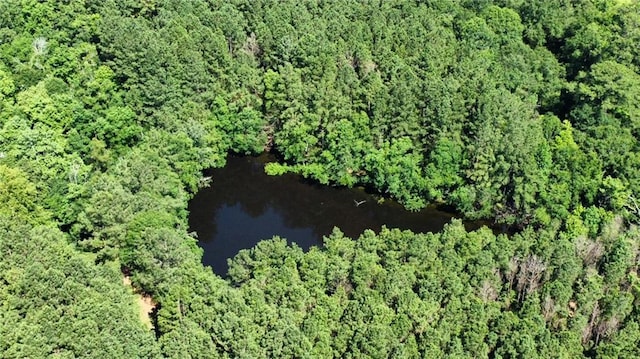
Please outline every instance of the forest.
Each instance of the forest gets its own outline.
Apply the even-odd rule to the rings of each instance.
[[[619,358],[640,358],[640,3],[634,0],[226,0],[2,0],[0,10],[0,358]],[[451,207],[465,219],[482,219],[512,230],[500,235],[487,228],[469,231],[456,219],[440,233],[416,233],[390,228],[348,239],[337,227],[321,247],[305,251],[274,236],[230,259],[228,277],[219,277],[201,263],[202,251],[188,225],[187,201],[201,188],[210,184],[203,170],[224,166],[228,153],[252,155],[271,150],[280,159],[265,168],[271,176],[291,172],[328,186],[365,186],[414,210],[433,204]],[[140,315],[140,299],[152,298],[154,309],[145,322]]]

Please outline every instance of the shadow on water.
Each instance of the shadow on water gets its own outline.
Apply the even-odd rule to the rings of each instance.
[[[440,231],[455,215],[431,207],[415,213],[407,211],[395,201],[388,200],[377,204],[377,197],[360,189],[339,188],[311,183],[297,175],[269,176],[264,173],[264,164],[274,159],[268,155],[257,157],[245,157],[229,156],[226,167],[210,171],[213,178],[211,187],[200,190],[189,204],[190,215],[189,219],[191,230],[198,232],[199,244],[204,250],[203,263],[210,265],[217,274],[225,277],[228,267],[226,258],[232,258],[242,249],[253,247],[258,241],[278,235],[306,250],[312,246],[322,246],[322,237],[331,233],[334,226],[350,237],[356,238],[366,229],[380,230],[384,224],[389,228],[401,228],[423,233]],[[483,223],[466,223],[468,229],[479,228]]]

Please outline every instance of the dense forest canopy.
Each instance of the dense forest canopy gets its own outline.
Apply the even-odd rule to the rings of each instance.
[[[444,357],[640,357],[639,267],[640,261],[640,4],[633,0],[472,0],[386,1],[153,0],[5,0],[0,2],[0,337],[0,357],[209,358],[309,357],[380,358]],[[227,153],[255,154],[266,150],[274,151],[282,161],[267,166],[269,174],[295,172],[326,185],[370,187],[416,210],[430,203],[449,204],[466,218],[483,218],[521,230],[512,236],[496,235],[487,229],[469,232],[456,220],[438,234],[417,234],[388,229],[349,240],[338,229],[319,247],[306,253],[276,237],[234,257],[227,278],[219,278],[201,264],[201,253],[187,225],[186,201],[207,182],[201,171],[224,164]],[[122,273],[129,275],[136,291],[154,297],[153,332],[139,320],[134,293],[123,284]]]

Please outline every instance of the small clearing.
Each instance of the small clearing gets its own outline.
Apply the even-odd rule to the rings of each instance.
[[[149,329],[153,329],[153,325],[151,319],[151,312],[155,309],[156,305],[151,296],[147,295],[143,295],[139,293],[133,288],[130,277],[125,275],[123,278],[123,284],[131,289],[133,293],[136,298],[136,305],[138,309],[139,313],[139,317],[142,323]]]

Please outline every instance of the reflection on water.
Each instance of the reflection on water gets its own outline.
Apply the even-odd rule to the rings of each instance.
[[[409,212],[393,201],[388,200],[381,204],[376,203],[376,198],[360,189],[338,188],[311,184],[298,176],[289,174],[282,176],[267,176],[264,172],[264,165],[270,158],[264,155],[259,157],[229,157],[226,167],[212,171],[213,182],[210,188],[202,189],[189,204],[191,230],[198,232],[199,244],[204,250],[203,264],[210,265],[218,275],[226,275],[228,258],[235,256],[239,250],[252,247],[259,241],[277,235],[297,244],[305,250],[314,245],[321,245],[323,236],[330,234],[335,225],[348,236],[356,238],[366,229],[380,230],[383,225],[420,232],[439,231],[454,215],[431,208],[418,212]]]

